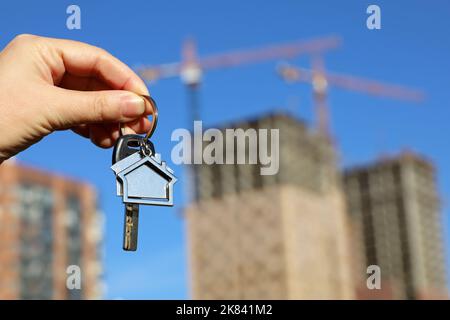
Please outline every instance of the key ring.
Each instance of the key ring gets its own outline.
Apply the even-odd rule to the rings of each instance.
[[[151,127],[150,129],[145,136],[143,140],[146,145],[150,138],[153,134],[156,128],[158,120],[158,109],[156,103],[152,97],[145,95],[139,95],[144,99],[144,103],[148,102],[151,106],[152,110],[152,118]],[[122,130],[123,128],[120,122],[119,124],[119,135],[122,136],[124,135]]]
[[[152,97],[144,95],[140,96],[143,97],[145,101],[149,102],[152,108],[152,121],[150,130],[147,133],[143,141],[146,143],[148,142],[150,138],[153,134],[156,128],[158,121],[158,109],[156,103]]]
[[[158,120],[158,109],[156,103],[152,97],[145,95],[139,95],[144,99],[144,103],[149,103],[152,109],[152,118],[151,127],[150,129],[140,143],[141,151],[144,156],[149,156],[153,153],[152,152],[151,148],[148,142],[150,138],[153,134],[156,128]],[[123,136],[122,127],[121,123],[119,123],[119,132],[120,136]]]
[[[142,95],[145,101],[149,102],[152,108],[152,121],[150,130],[148,131],[146,135],[141,142],[140,146],[141,148],[141,153],[145,156],[150,156],[152,155],[152,151],[150,146],[148,142],[150,138],[153,134],[156,128],[158,119],[158,111],[156,103],[152,97],[148,96]]]

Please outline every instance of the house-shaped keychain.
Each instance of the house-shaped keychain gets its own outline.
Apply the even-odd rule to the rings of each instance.
[[[123,195],[123,203],[130,203],[152,205],[169,206],[173,206],[173,186],[177,179],[173,174],[173,171],[167,166],[165,162],[160,160],[160,155],[139,157],[139,152],[123,160],[128,160],[111,166],[117,177],[118,183],[117,195]]]

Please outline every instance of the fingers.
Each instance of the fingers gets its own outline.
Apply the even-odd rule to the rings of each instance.
[[[89,137],[93,143],[100,147],[104,148],[108,148],[114,145],[116,141],[120,136],[119,127],[115,124],[103,124],[99,125],[90,125],[90,133]],[[137,134],[146,133],[150,128],[150,121],[146,118],[142,118],[131,123],[130,122],[126,128],[125,126],[124,134]]]
[[[90,134],[90,129],[88,125],[81,125],[77,126],[70,129],[79,135],[86,138],[89,138]]]
[[[129,134],[127,133],[134,134],[134,133],[141,134],[146,133],[150,130],[151,126],[151,122],[148,118],[144,117],[126,124],[125,130],[125,134]],[[126,131],[129,130],[131,131]]]
[[[64,129],[84,124],[121,122],[123,123],[132,121],[138,119],[146,113],[146,105],[144,99],[137,95],[127,91],[114,90],[100,91],[73,91],[54,87],[46,102],[49,109],[48,119],[53,130],[57,130]]]
[[[110,124],[102,124],[82,125],[72,128],[74,132],[86,138],[90,138],[93,143],[103,148],[108,148],[114,145],[115,141],[117,140],[120,135],[119,130],[119,125],[116,123],[112,123]],[[143,117],[139,119],[129,123],[124,128],[124,134],[142,134],[147,132],[150,130],[151,124],[150,119]]]
[[[59,87],[72,90],[85,91],[95,91],[108,90],[112,90],[112,88],[102,81],[94,77],[85,77],[77,76],[70,74],[66,73],[61,80],[59,84]]]
[[[48,38],[44,38],[48,44],[52,46],[57,52],[63,63],[66,72],[76,76],[87,77],[96,77],[105,82],[110,88],[114,89],[131,91],[139,94],[148,95],[149,93],[144,83],[128,66],[104,50],[94,46],[80,42],[69,40]]]
[[[76,76],[69,74],[65,74],[60,83],[60,87],[66,89],[82,91],[101,91],[110,90],[113,89],[102,81],[98,80],[97,78]],[[145,115],[150,115],[153,111],[151,104],[146,100],[144,100],[146,107]]]
[[[90,138],[93,143],[100,147],[104,148],[108,148],[112,146],[117,138],[119,137],[119,135],[118,131],[114,131],[112,132],[107,129],[104,125],[94,125],[90,127]],[[115,136],[112,135],[114,134]]]
[[[57,106],[56,119],[54,123],[55,129],[77,126],[74,131],[84,136],[88,136],[97,144],[103,146],[115,140],[110,131],[108,138],[104,127],[92,126],[86,129],[79,126],[83,124],[90,124],[102,122],[123,122],[135,121],[131,123],[123,124],[124,132],[131,133],[142,128],[143,122],[137,121],[140,115],[151,115],[151,108],[145,100],[143,113],[141,100],[123,93],[114,93],[106,90],[114,89],[134,92],[138,94],[150,95],[143,81],[127,66],[119,60],[104,50],[97,47],[76,41],[48,38],[40,38],[40,41],[53,49],[60,61],[47,64],[51,67],[54,80],[63,88],[80,91],[103,91],[100,93],[87,95],[75,92],[70,92],[70,102],[62,97],[61,101]]]

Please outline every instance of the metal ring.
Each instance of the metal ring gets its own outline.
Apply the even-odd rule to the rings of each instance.
[[[143,156],[151,156],[153,153],[149,144],[148,141],[142,140],[140,143],[140,151]]]
[[[152,108],[152,121],[150,130],[149,130],[144,139],[145,142],[147,142],[153,134],[156,128],[158,120],[158,109],[156,103],[152,97],[148,96],[142,95],[143,98],[149,102]]]
[[[156,103],[152,97],[145,95],[139,95],[144,99],[144,103],[148,102],[151,106],[152,110],[152,121],[150,130],[147,133],[143,140],[146,143],[150,138],[153,134],[156,128],[158,120],[158,109]],[[119,135],[122,136],[123,134],[122,130],[123,128],[121,123],[119,123]]]

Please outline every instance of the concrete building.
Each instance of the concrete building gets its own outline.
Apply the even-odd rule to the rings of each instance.
[[[348,233],[349,225],[333,146],[328,140],[312,132],[301,122],[283,114],[274,114],[247,121],[220,126],[224,128],[263,129],[279,129],[279,171],[277,175],[260,175],[260,165],[243,164],[195,165],[197,194],[195,200],[186,210],[192,297],[198,299],[354,299],[354,287],[350,266],[350,257]],[[249,139],[243,150],[249,151]]]
[[[347,206],[351,219],[354,251],[359,260],[354,263],[359,298],[371,298],[376,297],[402,299],[446,298],[447,294],[442,229],[442,221],[433,165],[425,159],[412,153],[405,153],[396,157],[383,159],[368,165],[348,169],[343,174]],[[366,290],[366,268],[370,265],[378,265],[381,269],[381,290]]]
[[[100,277],[102,271],[100,260],[99,244],[101,239],[101,217],[97,212],[95,191],[92,186],[18,164],[13,161],[6,161],[0,167],[0,299],[90,299],[99,298],[101,294]],[[68,276],[67,267],[71,265],[79,266],[81,273],[81,289],[67,289],[66,282]]]

